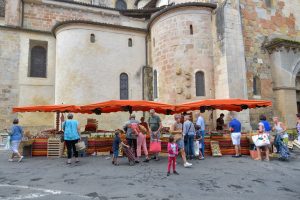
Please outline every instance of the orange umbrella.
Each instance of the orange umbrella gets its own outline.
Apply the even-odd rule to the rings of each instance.
[[[272,106],[272,102],[271,101],[259,100],[236,99],[209,99],[205,100],[201,100],[199,101],[186,103],[179,105],[176,106],[175,111],[176,113],[185,112],[193,110],[201,110],[199,111],[203,112],[206,110],[211,110],[218,109],[223,110],[234,111],[239,112],[245,109],[251,108],[255,108]]]
[[[81,110],[79,106],[72,105],[68,105],[63,104],[59,105],[41,105],[33,106],[15,107],[13,108],[13,112],[70,112],[79,113]]]
[[[131,113],[134,111],[148,111],[151,109],[155,109],[156,112],[162,114],[173,114],[175,110],[175,106],[168,104],[158,102],[142,100],[111,100],[109,101],[108,101],[92,104],[81,106],[81,112],[84,113],[88,113],[92,112],[96,114],[107,113],[123,111],[126,111]]]

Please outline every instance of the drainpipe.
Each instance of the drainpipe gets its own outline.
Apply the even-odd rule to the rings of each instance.
[[[21,26],[23,29],[24,19],[24,3],[25,5],[24,0],[21,0],[22,5],[22,9],[21,13],[22,11],[21,18]]]
[[[146,34],[145,39],[145,66],[142,67],[142,99],[145,100],[145,88],[144,90],[145,85],[144,80],[145,82],[145,69],[148,65],[148,45],[147,40],[148,34]]]

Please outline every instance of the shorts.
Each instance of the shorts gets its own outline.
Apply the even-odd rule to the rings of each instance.
[[[114,158],[118,158],[119,154],[119,149],[115,150],[114,149],[113,154]]]
[[[178,146],[178,148],[179,150],[184,149],[184,140],[182,139],[178,139],[180,140],[176,140],[178,141],[176,142]]]
[[[239,132],[233,132],[232,134],[231,132],[231,137],[233,145],[240,145],[241,133]]]
[[[21,141],[16,140],[12,140],[14,141],[11,141],[11,149],[13,152],[14,153],[19,153],[18,149],[19,151],[19,146]]]

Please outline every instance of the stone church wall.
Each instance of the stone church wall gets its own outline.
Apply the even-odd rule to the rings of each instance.
[[[248,93],[249,99],[262,99],[273,100],[275,103],[275,95],[273,91],[274,84],[273,82],[277,77],[272,77],[272,65],[269,53],[262,48],[262,46],[268,36],[275,35],[288,37],[292,40],[296,40],[296,38],[300,36],[300,2],[291,0],[268,0],[264,1],[250,0],[241,0],[241,9],[243,29],[243,34],[245,46],[247,73]],[[263,113],[269,116],[276,115],[283,116],[274,106],[274,113],[271,108],[269,109],[265,109],[251,110],[251,121],[256,124],[259,115]],[[258,96],[253,94],[253,77],[255,76],[259,77],[261,82],[261,94]],[[270,3],[268,7],[266,3]],[[293,119],[289,119],[290,122]],[[282,120],[287,120],[283,118]]]
[[[73,20],[85,20],[106,23],[129,26],[134,27],[145,28],[146,24],[142,20],[138,20],[130,19],[126,17],[120,15],[118,11],[109,10],[79,5],[64,3],[53,1],[46,1],[42,4],[38,3],[25,3],[24,12],[24,27],[29,29],[33,29],[45,31],[51,31],[52,27],[57,23],[62,21]]]
[[[19,88],[18,84],[19,82],[18,73],[19,69],[20,49],[20,36],[18,32],[7,30],[0,29],[0,89],[0,129],[8,128],[8,127],[12,122],[13,118],[17,115],[12,115],[11,110],[12,112],[12,107],[18,104],[19,92]]]

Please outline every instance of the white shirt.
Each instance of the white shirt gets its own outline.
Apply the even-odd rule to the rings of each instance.
[[[205,129],[205,122],[203,117],[201,116],[199,116],[197,120],[196,125],[200,126],[202,131],[206,130]]]

